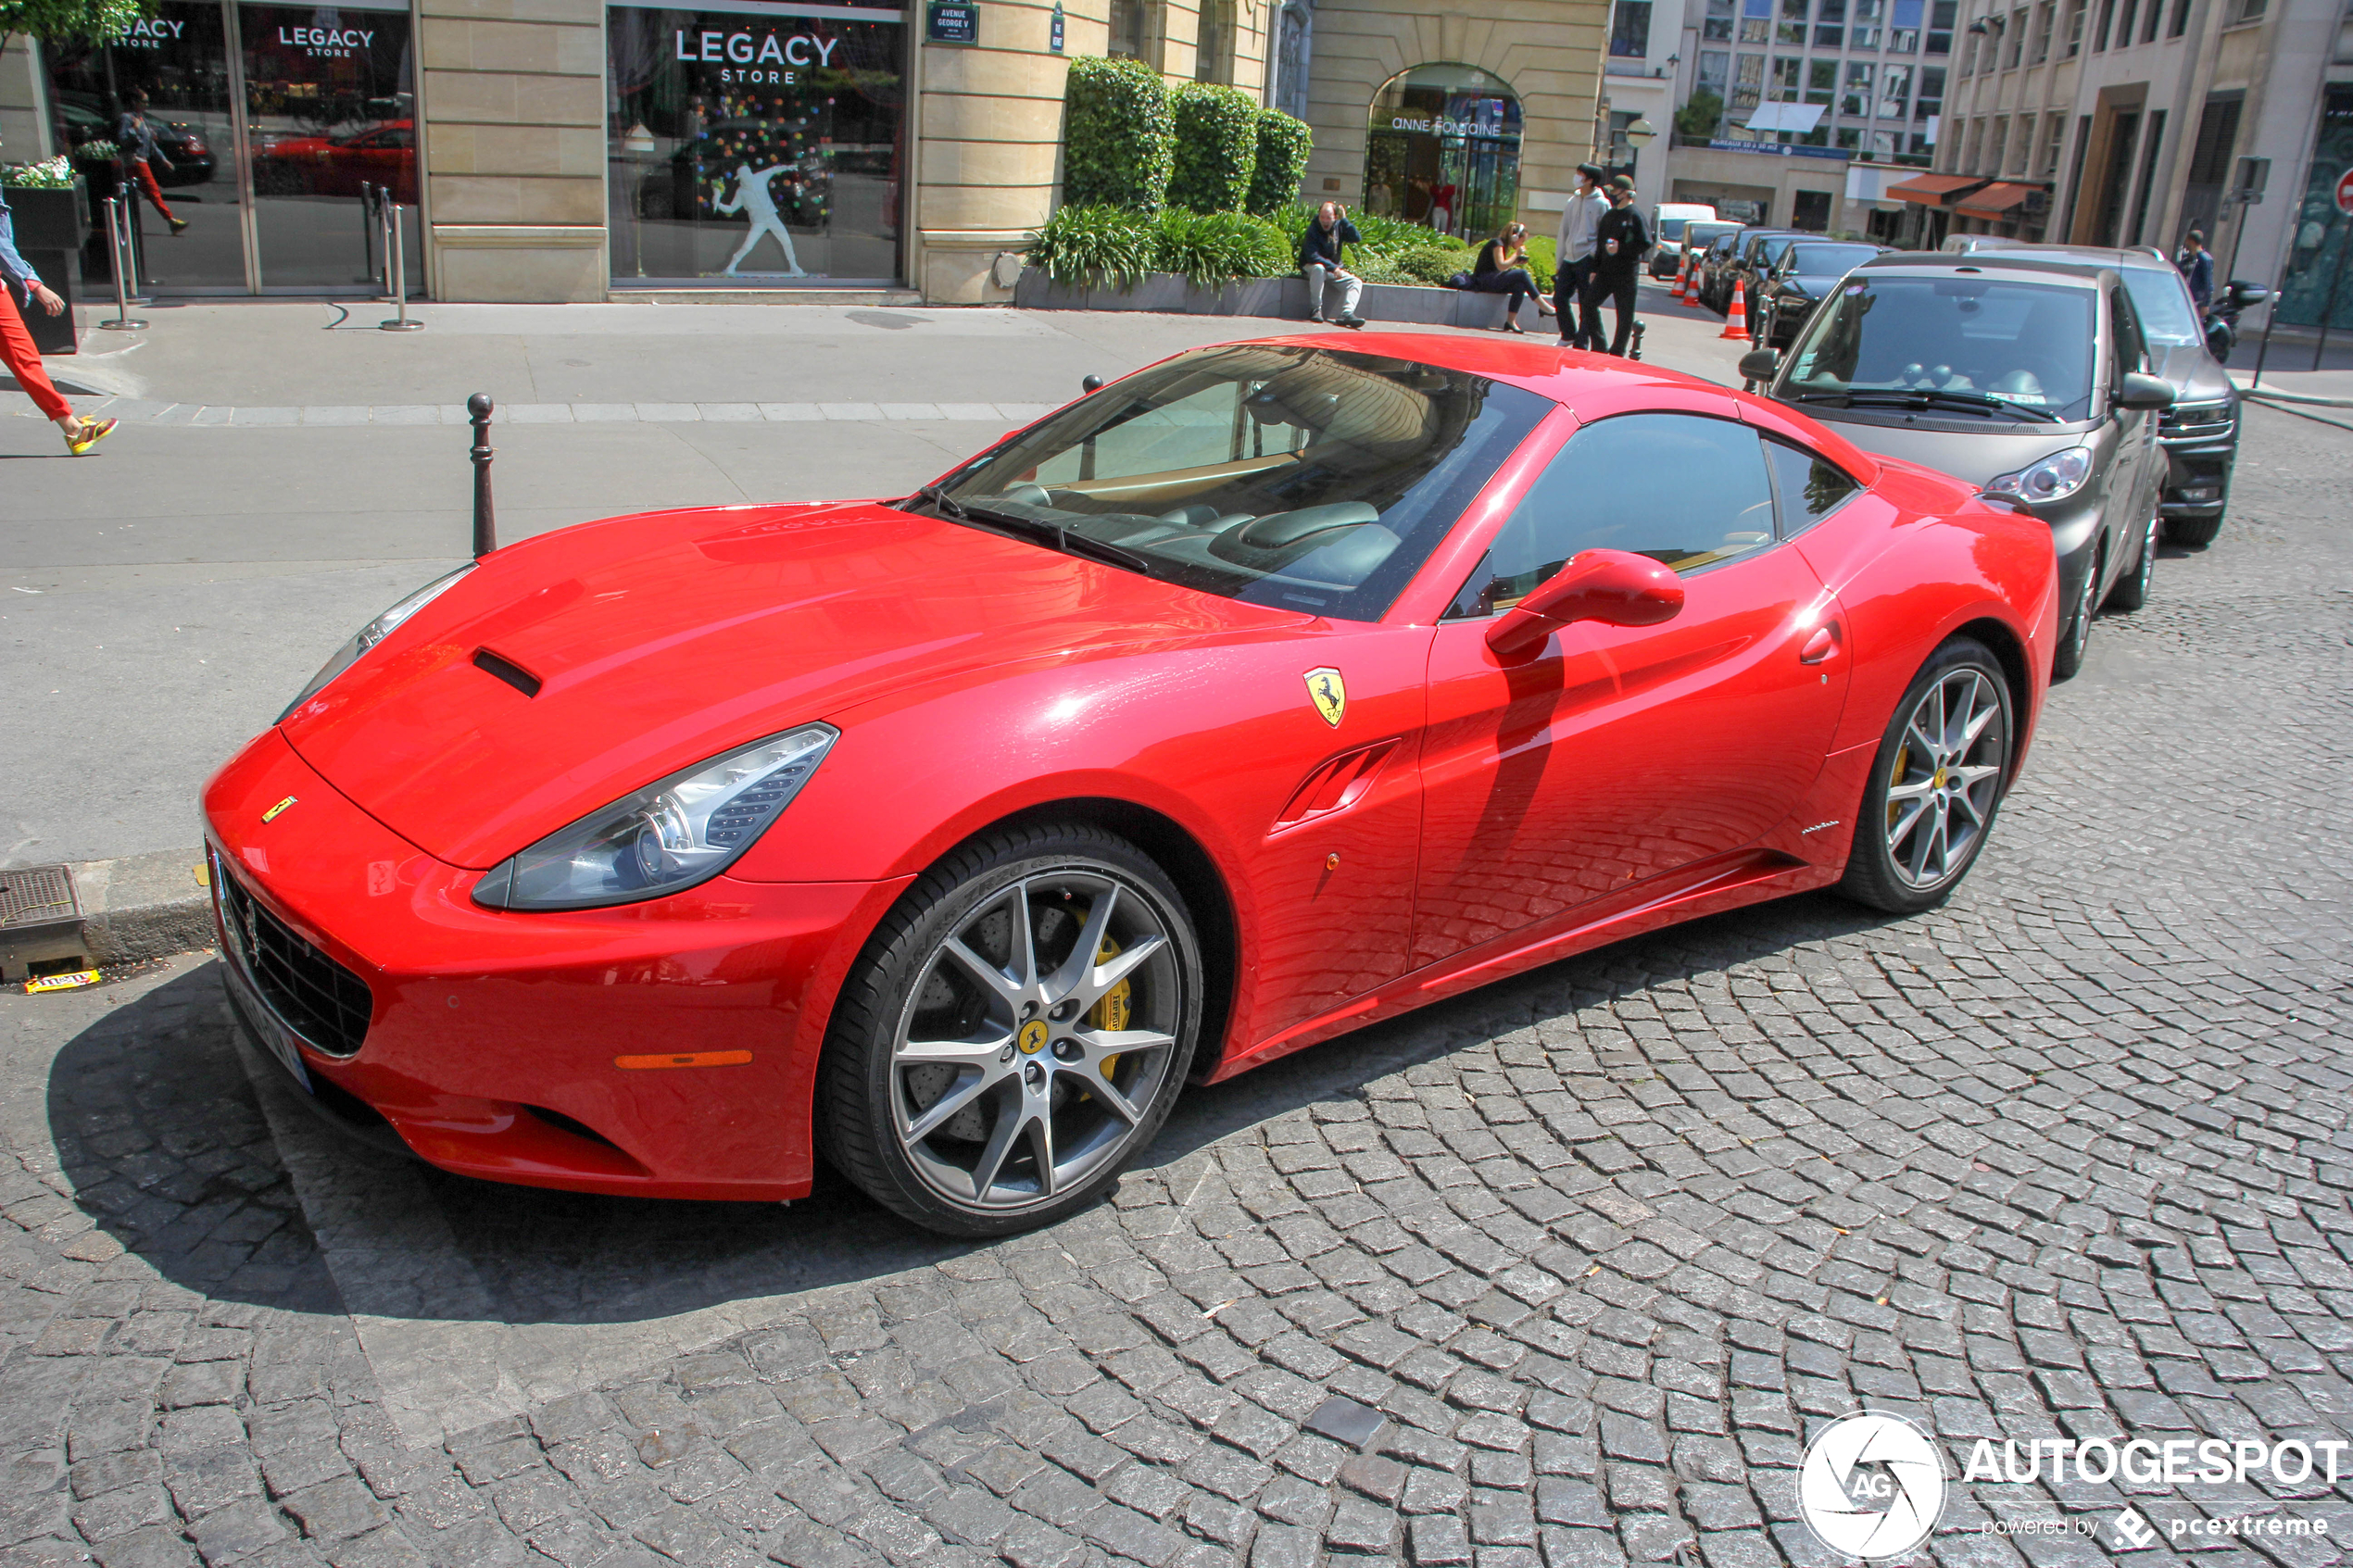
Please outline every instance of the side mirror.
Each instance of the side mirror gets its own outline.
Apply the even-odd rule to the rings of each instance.
[[[2144,373],[2128,371],[2124,374],[2120,390],[2115,399],[2116,408],[2124,410],[2160,410],[2171,408],[2175,401],[2175,389],[2162,379]]]
[[[1650,626],[1668,621],[1680,612],[1686,594],[1674,571],[1648,558],[1619,550],[1595,549],[1582,552],[1491,625],[1485,640],[1500,659],[1516,660],[1537,652],[1556,631],[1582,620],[1620,626]]]
[[[1744,381],[1755,383],[1768,383],[1778,371],[1780,357],[1778,352],[1768,348],[1754,349],[1741,358],[1738,368]]]
[[[2263,285],[2234,280],[2228,284],[2228,292],[2233,305],[2242,308],[2264,302],[2271,297],[2271,290]]]

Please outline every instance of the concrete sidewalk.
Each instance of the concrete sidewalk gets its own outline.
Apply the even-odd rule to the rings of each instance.
[[[83,410],[121,416],[125,426],[85,460],[66,461],[54,433],[18,393],[1,392],[0,432],[0,648],[6,648],[9,701],[0,705],[0,753],[17,760],[0,795],[0,867],[193,851],[195,796],[210,771],[263,727],[350,631],[412,587],[458,563],[468,546],[471,481],[463,398],[484,390],[499,402],[494,472],[502,540],[640,508],[905,493],[997,436],[1076,395],[1082,375],[1116,376],[1188,345],[1296,330],[1297,324],[1254,318],[748,306],[421,307],[424,332],[378,332],[380,308],[261,302],[150,307],[151,329],[125,343],[92,331],[86,354],[47,361]],[[1648,361],[1726,381],[1743,345],[1717,339],[1718,323],[1645,287]]]

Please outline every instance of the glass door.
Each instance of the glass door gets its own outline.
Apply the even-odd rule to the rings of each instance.
[[[422,295],[423,246],[417,212],[417,141],[410,18],[406,3],[347,2],[331,6],[244,4],[237,7],[246,133],[249,140],[257,283],[265,290],[344,290],[369,286],[384,265],[366,187],[388,192],[401,205],[409,293]]]
[[[120,194],[131,202],[142,284],[177,292],[246,292],[250,287],[242,189],[238,179],[233,92],[222,8],[215,0],[160,0],[155,13],[109,45],[47,44],[55,144],[70,150],[92,192],[93,236],[82,258],[85,280],[111,283],[114,271],[103,225],[103,197]],[[124,116],[142,100],[155,154],[141,168],[111,154]]]

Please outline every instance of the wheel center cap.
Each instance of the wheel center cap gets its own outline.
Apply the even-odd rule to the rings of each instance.
[[[1939,767],[1932,782],[1932,787],[1940,790],[1945,787],[1948,775],[1948,770],[1943,767]]]
[[[1018,1048],[1026,1055],[1034,1055],[1044,1048],[1048,1042],[1051,1031],[1047,1022],[1042,1019],[1033,1019],[1023,1026],[1017,1036]]]

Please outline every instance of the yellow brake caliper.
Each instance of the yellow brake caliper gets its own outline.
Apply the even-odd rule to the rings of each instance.
[[[1132,1014],[1131,982],[1124,977],[1103,996],[1086,1016],[1086,1021],[1092,1029],[1114,1032],[1126,1031]],[[1106,935],[1094,960],[1098,965],[1107,961],[1121,950],[1117,943]],[[1106,1080],[1112,1080],[1119,1057],[1115,1055],[1105,1058],[1101,1065],[1101,1072]]]
[[[1902,783],[1907,767],[1909,749],[1907,741],[1900,746],[1889,780],[1891,788]],[[1891,801],[1886,808],[1887,818],[1886,826],[1892,831],[1897,821],[1901,807]]]

